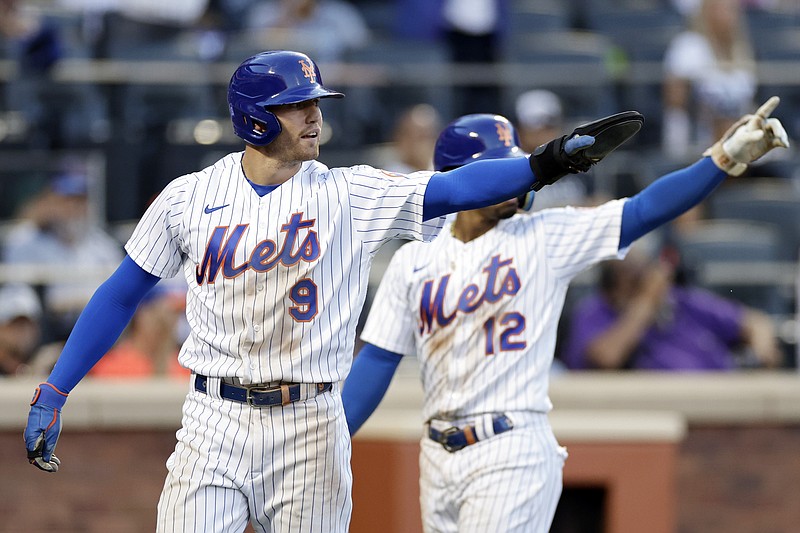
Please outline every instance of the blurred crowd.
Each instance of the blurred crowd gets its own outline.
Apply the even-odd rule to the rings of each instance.
[[[792,140],[800,138],[800,79],[790,75],[800,71],[800,3],[790,0],[287,0],[0,0],[0,375],[47,375],[78,314],[99,283],[119,264],[131,224],[168,181],[241,146],[231,134],[224,96],[228,74],[244,57],[268,48],[303,50],[322,64],[327,84],[348,94],[340,107],[323,108],[327,125],[320,160],[332,166],[365,162],[397,173],[432,168],[433,143],[442,127],[462,113],[497,112],[514,119],[526,152],[587,120],[630,108],[644,112],[647,123],[641,133],[605,164],[584,175],[568,177],[536,194],[535,210],[567,205],[584,206],[635,193],[651,180],[696,158],[737,119],[773,93],[783,98],[777,113]],[[656,234],[626,260],[603,265],[573,284],[563,317],[556,362],[564,369],[719,370],[796,367],[796,266],[800,243],[800,177],[795,150],[775,151],[739,178],[729,180],[711,199]],[[187,333],[182,282],[160,283],[145,300],[118,343],[93,371],[95,377],[185,376],[175,357]],[[744,196],[776,198],[763,209],[726,208],[722,201],[745,189]],[[762,232],[749,239],[734,218],[748,220]],[[740,269],[726,275],[720,264]]]

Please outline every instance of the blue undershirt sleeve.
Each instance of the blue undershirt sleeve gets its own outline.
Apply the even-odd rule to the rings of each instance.
[[[402,354],[398,354],[367,343],[359,352],[355,358],[350,372],[345,382],[342,393],[343,403],[349,430],[351,436],[356,433],[377,407],[387,391],[393,376],[402,358]]]
[[[56,364],[47,381],[63,392],[69,393],[74,387],[91,369],[95,364],[114,344],[132,317],[144,295],[161,279],[144,270],[127,255],[117,269],[96,291],[80,315],[64,347]]]
[[[492,205],[527,193],[536,181],[527,157],[476,161],[447,172],[436,173],[431,177],[425,193],[423,205],[423,219],[427,220],[451,213]]]
[[[632,197],[624,204],[622,218],[619,248],[623,249],[645,234],[677,217],[703,201],[728,175],[718,168],[709,157],[705,157],[687,167],[662,176]]]

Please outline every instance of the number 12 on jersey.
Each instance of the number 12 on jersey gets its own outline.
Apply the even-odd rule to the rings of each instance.
[[[496,342],[499,342],[499,351],[508,351],[521,350],[526,348],[527,341],[515,338],[522,334],[525,328],[525,317],[518,312],[513,312],[506,313],[500,317],[491,317],[482,325],[485,333],[485,355],[490,356],[496,354]]]

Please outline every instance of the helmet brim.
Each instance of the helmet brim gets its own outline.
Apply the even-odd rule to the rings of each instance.
[[[304,87],[293,90],[288,90],[264,101],[260,102],[261,105],[267,107],[298,103],[319,98],[343,98],[345,95],[339,92],[330,90],[320,86],[310,88]]]

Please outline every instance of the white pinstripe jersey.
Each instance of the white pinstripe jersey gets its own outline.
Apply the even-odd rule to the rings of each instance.
[[[586,268],[602,260],[625,255],[618,248],[623,200],[614,200],[596,208],[560,208],[513,216],[467,244],[453,237],[447,229],[430,244],[409,243],[397,250],[382,280],[361,337],[364,341],[397,353],[419,356],[425,398],[424,419],[450,419],[482,413],[510,411],[548,411],[553,407],[548,396],[548,377],[555,347],[558,323],[570,280]]]
[[[420,172],[408,176],[392,174],[366,166],[330,169],[316,161],[304,162],[297,174],[267,195],[259,197],[242,173],[241,152],[230,154],[204,170],[177,178],[164,189],[140,220],[125,249],[141,268],[159,277],[173,277],[181,269],[190,287],[187,296],[187,317],[191,332],[178,357],[182,364],[199,374],[222,377],[239,377],[244,383],[285,382],[335,382],[344,378],[351,366],[357,320],[365,299],[372,256],[384,242],[395,237],[431,240],[442,227],[443,218],[422,223],[423,195],[432,172]]]

